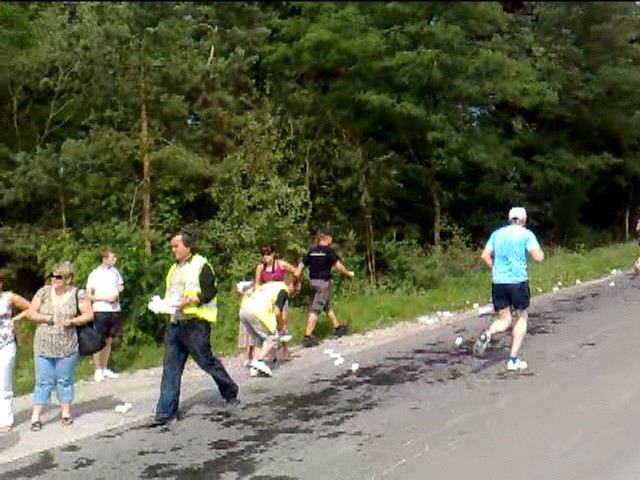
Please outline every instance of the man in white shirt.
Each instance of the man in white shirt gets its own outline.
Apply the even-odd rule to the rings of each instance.
[[[90,273],[87,282],[87,292],[94,311],[94,327],[106,337],[106,345],[104,349],[94,355],[94,361],[95,369],[94,380],[99,383],[106,378],[117,378],[117,374],[107,368],[113,338],[122,334],[122,328],[121,309],[119,301],[120,294],[124,289],[124,283],[121,274],[115,267],[117,257],[111,250],[101,249],[98,254],[101,264]]]

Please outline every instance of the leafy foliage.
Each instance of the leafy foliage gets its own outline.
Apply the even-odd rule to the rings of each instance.
[[[622,238],[637,213],[640,196],[640,10],[635,2],[304,2],[42,3],[4,2],[0,8],[1,71],[0,80],[0,264],[9,269],[16,289],[30,297],[54,261],[74,260],[80,284],[93,266],[96,247],[106,244],[118,251],[125,277],[126,343],[134,344],[160,340],[165,324],[145,309],[147,299],[159,289],[170,261],[166,235],[187,224],[199,233],[199,249],[213,261],[221,292],[220,336],[234,336],[237,302],[232,283],[253,273],[261,242],[273,242],[282,256],[295,264],[319,227],[331,226],[344,261],[364,279],[355,285],[357,292],[428,291],[447,277],[457,278],[478,266],[473,250],[502,222],[510,205],[526,206],[532,227],[545,243],[578,248]],[[347,293],[339,281],[337,296]]]

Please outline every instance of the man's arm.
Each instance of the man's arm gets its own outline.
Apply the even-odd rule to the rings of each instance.
[[[544,258],[544,253],[541,249],[540,247],[535,247],[531,249],[530,248],[529,252],[534,260],[537,262],[542,262]]]
[[[355,272],[347,270],[341,262],[340,260],[337,260],[335,264],[334,263],[334,268],[344,275],[350,278],[353,278]]]
[[[179,308],[189,305],[195,305],[208,303],[214,298],[217,293],[217,290],[215,284],[215,278],[212,270],[209,265],[205,264],[200,271],[199,280],[201,291],[196,297],[182,297],[178,303]]]
[[[337,271],[350,278],[353,278],[355,272],[347,270],[345,266],[343,265],[339,256],[333,249],[330,249],[328,258],[332,263],[332,268],[336,269]]]
[[[118,292],[121,293],[123,292],[124,288],[124,281],[122,276],[120,272],[116,269],[116,273],[117,277],[116,286]]]
[[[91,302],[101,300],[95,296],[95,286],[93,285],[94,281],[94,274],[92,271],[89,275],[86,286],[87,297]]]
[[[490,246],[486,246],[481,255],[481,258],[487,266],[491,269],[492,269],[493,265],[493,250]]]
[[[103,301],[114,303],[118,301],[119,295],[112,295],[104,296],[96,295],[96,289],[95,280],[96,282],[95,274],[92,272],[89,276],[86,287],[87,298],[90,302]],[[117,285],[118,292],[121,292],[123,288],[122,289],[118,288],[120,286]]]
[[[540,247],[540,245],[537,239],[533,233],[530,233],[530,236],[527,247],[527,250],[536,262],[541,262],[544,258],[544,254]]]
[[[309,261],[310,250],[308,250],[302,257],[296,269],[295,270],[294,275],[297,279],[298,278],[300,277],[304,268],[308,265]]]
[[[209,265],[205,264],[201,270],[200,274],[199,279],[201,290],[200,294],[198,296],[198,302],[202,304],[210,302],[217,294],[217,289],[215,283],[215,278],[212,270]]]

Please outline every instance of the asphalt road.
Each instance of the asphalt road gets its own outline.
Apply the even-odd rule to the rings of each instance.
[[[345,351],[345,361],[361,364],[356,372],[336,368],[320,347],[313,362],[289,376],[280,371],[273,379],[255,379],[240,408],[226,407],[215,392],[204,391],[183,404],[184,419],[167,427],[150,428],[142,422],[0,466],[0,478],[67,478],[290,479],[523,479],[640,480],[640,279],[619,276],[612,287],[607,281],[536,299],[532,306],[529,332],[523,351],[531,369],[519,374],[504,371],[510,335],[498,337],[480,360],[472,357],[470,338],[475,337],[490,319],[469,318],[434,330],[428,330],[352,355]],[[466,339],[459,348],[453,344],[457,335]]]

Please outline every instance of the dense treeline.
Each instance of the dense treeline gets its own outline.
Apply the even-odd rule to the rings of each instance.
[[[3,3],[1,9],[0,133],[0,262],[13,276],[12,287],[31,295],[49,266],[63,257],[75,261],[81,281],[95,263],[95,247],[107,244],[119,252],[128,286],[125,298],[135,332],[156,333],[158,320],[145,313],[144,303],[159,286],[169,261],[166,235],[179,226],[190,226],[199,232],[201,249],[212,259],[224,287],[253,270],[261,242],[274,241],[281,252],[294,262],[319,226],[332,226],[341,250],[366,281],[383,288],[412,269],[415,288],[429,287],[438,277],[418,270],[429,265],[429,253],[478,245],[516,203],[527,207],[532,226],[543,242],[572,248],[628,237],[640,200],[640,9],[636,2],[385,2]]]

